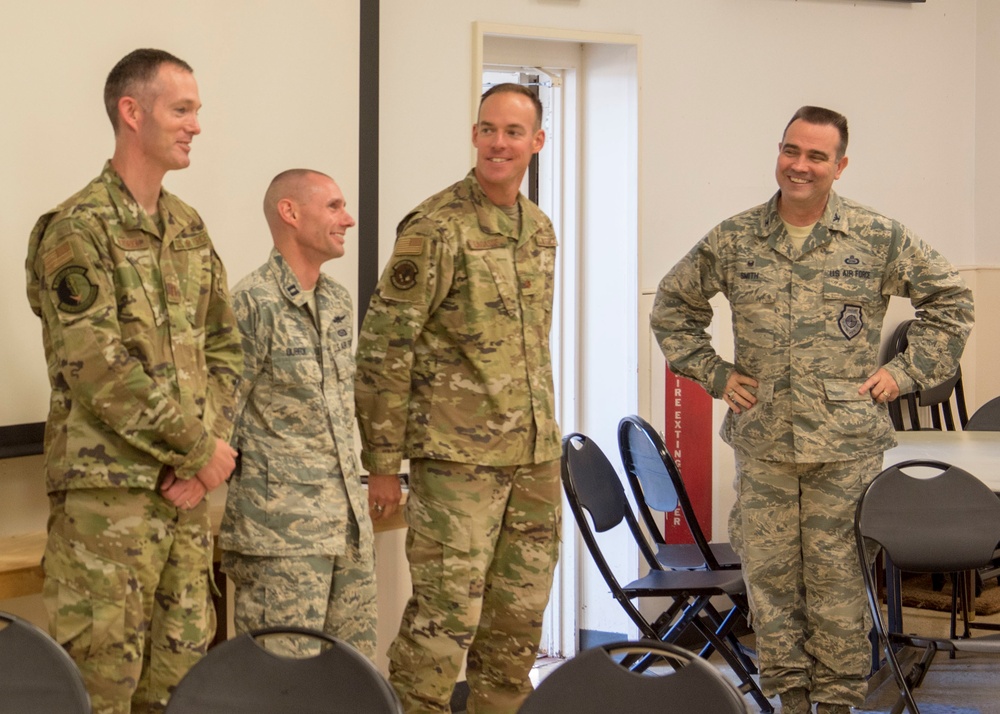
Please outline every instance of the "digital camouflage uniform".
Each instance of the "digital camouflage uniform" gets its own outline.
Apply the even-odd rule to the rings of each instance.
[[[372,299],[359,336],[356,399],[362,442],[362,464],[373,473],[396,473],[403,457],[411,459],[407,546],[414,591],[405,611],[401,630],[389,651],[391,680],[409,712],[446,712],[464,653],[468,651],[469,712],[515,712],[531,687],[528,676],[538,646],[542,618],[557,558],[561,498],[558,471],[560,436],[555,419],[549,342],[556,242],[551,223],[535,205],[519,195],[521,226],[487,199],[473,173],[423,203],[400,222],[395,248]]]
[[[167,465],[182,479],[192,478],[211,459],[216,438],[229,439],[242,358],[224,270],[197,212],[164,190],[160,193],[158,217],[148,217],[108,162],[100,176],[72,198],[40,218],[31,234],[26,265],[28,298],[34,312],[40,316],[52,394],[45,436],[46,482],[52,505],[44,564],[44,596],[53,636],[69,651],[83,673],[97,713],[162,712],[170,689],[204,652],[215,628],[211,596],[211,535],[206,503],[183,513],[158,494],[157,485]]]
[[[651,318],[652,329],[673,371],[700,382],[713,397],[721,398],[732,370],[757,379],[756,405],[740,414],[728,411],[720,434],[736,451],[738,498],[730,534],[741,555],[752,604],[764,693],[771,695],[800,687],[809,690],[813,702],[859,705],[866,692],[864,676],[870,663],[869,623],[853,535],[854,510],[862,489],[881,469],[882,451],[896,444],[886,406],[857,391],[878,368],[881,328],[890,296],[908,297],[918,312],[907,351],[885,365],[903,393],[939,383],[954,374],[973,323],[972,294],[948,261],[899,223],[831,192],[825,211],[800,250],[792,245],[777,210],[778,193],[767,203],[722,222],[661,280]],[[716,355],[706,331],[713,317],[709,299],[721,291],[731,304],[735,347],[735,366]]]
[[[354,443],[354,373],[352,304],[346,289],[321,272],[315,288],[320,330],[296,275],[275,248],[267,263],[239,282],[233,291],[233,303],[243,341],[244,379],[234,442],[242,453],[241,464],[230,483],[227,505],[220,533],[224,569],[236,584],[235,621],[238,632],[279,625],[302,626],[321,630],[346,641],[373,658],[375,653],[376,599],[373,532],[365,494],[358,474]]]

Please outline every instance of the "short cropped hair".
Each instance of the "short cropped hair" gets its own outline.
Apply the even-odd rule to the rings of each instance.
[[[118,101],[125,96],[134,96],[149,85],[155,78],[159,69],[162,64],[172,64],[188,72],[194,72],[189,64],[166,51],[146,48],[135,50],[124,57],[114,66],[107,78],[104,90],[104,100],[107,113],[117,135],[118,129]]]
[[[543,109],[541,102],[537,95],[529,88],[519,84],[513,83],[502,83],[490,87],[487,91],[482,94],[479,106],[480,112],[483,103],[487,98],[496,94],[505,93],[511,93],[520,94],[529,98],[535,108],[536,118],[534,129],[537,131],[541,128]]]
[[[834,126],[838,130],[840,141],[837,151],[837,160],[841,159],[846,153],[848,142],[848,122],[845,116],[833,110],[814,106],[802,106],[794,114],[786,126],[783,135],[783,140],[789,126],[795,121],[800,119],[810,124]]]

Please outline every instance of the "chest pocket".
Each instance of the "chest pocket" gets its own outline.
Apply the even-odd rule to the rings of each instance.
[[[881,265],[875,265],[870,255],[849,253],[835,253],[828,259],[824,268],[824,300],[842,303],[867,304],[881,301],[881,288],[882,274]]]
[[[207,233],[200,229],[189,234],[182,234],[171,242],[173,276],[164,275],[169,299],[183,302],[189,322],[195,326],[203,324],[207,313],[209,295],[212,285],[212,252]],[[176,286],[176,293],[170,286],[171,281]]]
[[[728,294],[733,313],[734,334],[738,353],[748,369],[750,369],[755,351],[773,349],[775,333],[781,329],[778,311],[778,290],[772,277],[765,271],[748,269],[741,271],[737,271]],[[745,360],[752,360],[749,365]]]
[[[304,436],[314,435],[324,430],[326,426],[325,418],[326,412],[323,391],[322,373],[314,347],[289,347],[272,354],[271,363],[272,379],[270,404],[268,408],[271,428],[278,433],[293,434]]]
[[[518,280],[512,254],[507,248],[508,239],[503,236],[495,236],[481,240],[471,240],[468,244],[468,259],[467,264],[470,295],[473,299],[470,306],[475,310],[481,304],[512,317],[519,314]]]

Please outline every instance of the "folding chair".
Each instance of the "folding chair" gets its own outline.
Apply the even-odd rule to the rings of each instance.
[[[773,712],[772,707],[751,676],[752,664],[740,650],[732,629],[742,612],[735,607],[723,618],[711,603],[712,597],[724,595],[730,598],[746,593],[741,572],[734,570],[663,570],[643,535],[638,522],[627,501],[623,487],[616,471],[598,445],[582,434],[574,433],[564,437],[561,468],[564,490],[584,541],[614,598],[646,638],[673,644],[688,628],[694,628],[708,643],[709,648],[717,650],[739,679],[741,692],[751,694],[763,712]],[[619,580],[603,554],[597,535],[619,526],[624,520],[651,570],[647,575],[623,585]],[[641,597],[664,597],[671,604],[652,623],[643,615],[634,601]]]
[[[977,409],[964,426],[964,430],[971,431],[1000,431],[1000,397],[995,397]]]
[[[922,427],[919,418],[918,407],[927,407],[930,411],[933,430],[942,430],[942,423],[946,430],[955,431],[956,427],[950,401],[954,396],[955,406],[959,420],[958,429],[965,429],[969,420],[965,400],[961,369],[960,365],[955,374],[941,384],[925,389],[900,395],[898,399],[888,404],[890,416],[895,430],[900,431],[905,430],[901,405],[906,404],[911,430],[920,430],[927,427]],[[911,319],[898,324],[890,338],[884,362],[889,361],[908,347],[908,331],[917,320]]]
[[[919,687],[938,651],[1000,654],[1000,635],[990,635],[972,638],[938,637],[910,632],[903,624],[902,609],[897,597],[889,597],[888,616],[883,616],[874,571],[877,554],[880,549],[896,568],[908,572],[957,574],[978,568],[990,562],[1000,538],[1000,501],[986,485],[964,470],[938,461],[912,460],[891,466],[881,472],[863,492],[856,511],[855,532],[866,592],[878,639],[901,694],[891,712],[898,714],[905,708],[912,714],[920,714],[912,692]],[[904,671],[896,650],[904,647],[923,649],[922,657]],[[904,472],[913,468],[932,469],[939,472],[932,477],[914,477]],[[964,582],[964,578],[956,577],[956,583]]]
[[[403,710],[392,688],[369,660],[349,645],[324,633],[302,628],[284,627],[263,629],[242,634],[215,647],[187,673],[175,690],[166,709],[167,714],[323,714],[401,714]],[[265,649],[260,643],[271,637],[302,637],[320,642],[323,647],[317,656],[299,658],[280,655]]]
[[[22,714],[91,714],[91,705],[82,677],[76,665],[63,648],[43,630],[14,615],[0,612],[0,712]]]
[[[701,527],[679,470],[656,430],[647,422],[636,414],[621,419],[618,429],[619,448],[626,474],[637,505],[637,510],[655,545],[657,561],[666,568],[677,569],[706,568],[710,570],[739,569],[741,565],[739,557],[728,542],[709,543]],[[667,543],[650,509],[667,513],[673,512],[679,507],[695,543]]]
[[[748,714],[750,710],[746,702],[734,685],[712,665],[694,654],[675,645],[649,640],[619,642],[583,651],[560,666],[545,678],[524,703],[518,714],[607,714],[611,712],[683,712],[687,714]],[[632,659],[640,657],[645,669],[639,672],[621,665],[616,659],[623,656]]]

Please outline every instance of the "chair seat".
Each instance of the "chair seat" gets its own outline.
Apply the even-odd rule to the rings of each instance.
[[[668,571],[654,571],[625,585],[623,589],[626,593],[638,596],[656,596],[658,592],[669,590],[675,591],[682,590],[693,595],[708,595],[724,593],[728,595],[737,595],[745,592],[745,585],[741,571],[672,570]]]
[[[697,544],[659,544],[656,555],[657,560],[663,567],[673,569],[696,569],[705,567],[705,558]],[[720,567],[726,569],[740,569],[741,561],[730,544],[721,542],[708,544]]]

